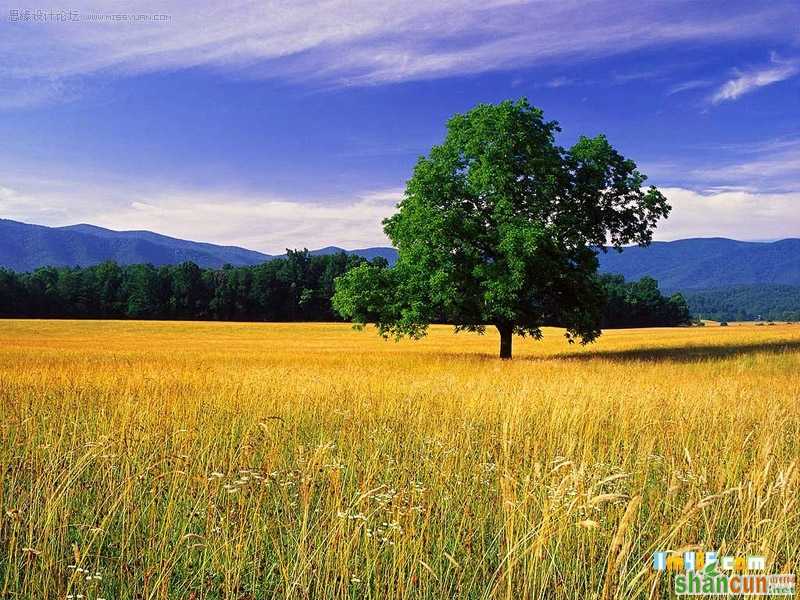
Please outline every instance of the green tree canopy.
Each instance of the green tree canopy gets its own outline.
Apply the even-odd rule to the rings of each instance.
[[[643,189],[646,177],[610,145],[605,136],[583,137],[568,151],[555,143],[558,123],[544,120],[542,112],[523,99],[494,105],[482,104],[449,120],[446,140],[418,160],[396,214],[384,222],[384,228],[400,255],[393,269],[364,263],[337,280],[334,306],[344,317],[362,324],[375,323],[383,337],[423,336],[430,322],[441,320],[454,323],[457,330],[484,332],[486,325],[495,326],[501,334],[500,356],[510,358],[513,333],[540,338],[543,324],[556,323],[566,327],[568,340],[593,341],[599,334],[604,295],[598,280],[596,252],[631,244],[648,245],[657,222],[671,210],[664,196],[655,188]]]

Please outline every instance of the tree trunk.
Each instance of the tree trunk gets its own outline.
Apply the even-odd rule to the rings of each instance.
[[[511,324],[498,324],[496,326],[500,334],[500,353],[499,355],[501,359],[512,359],[512,353],[513,327]]]

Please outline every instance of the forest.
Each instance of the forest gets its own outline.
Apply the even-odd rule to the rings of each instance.
[[[61,268],[43,267],[28,273],[19,273],[0,268],[0,316],[34,318],[201,320],[289,322],[294,321],[341,321],[330,302],[336,278],[366,259],[344,253],[316,256],[303,250],[288,252],[285,258],[277,258],[255,266],[204,269],[191,262],[157,267],[148,264],[122,265],[110,262],[88,267]],[[679,293],[668,298],[661,294],[654,279],[645,277],[635,282],[626,282],[621,275],[598,275],[607,297],[602,326],[612,328],[682,325],[690,321],[688,305]],[[373,264],[386,265],[385,258],[375,258]]]
[[[757,285],[740,285],[704,290],[691,290],[686,293],[686,300],[692,313],[704,319],[723,321],[800,321],[800,286],[777,284],[761,284]]]

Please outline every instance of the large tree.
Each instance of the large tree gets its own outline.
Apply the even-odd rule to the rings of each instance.
[[[513,334],[541,339],[541,326],[554,323],[566,328],[568,341],[590,342],[599,335],[604,296],[597,278],[597,252],[633,243],[647,246],[657,221],[671,210],[664,196],[655,187],[644,188],[646,177],[610,145],[605,136],[581,137],[568,151],[555,143],[558,122],[544,120],[542,112],[523,99],[494,105],[482,104],[449,120],[446,140],[418,160],[397,213],[384,221],[384,229],[400,254],[393,269],[364,263],[338,279],[333,303],[342,316],[361,324],[375,323],[383,336],[421,338],[430,322],[447,321],[458,329],[483,333],[487,325],[496,327],[500,334],[500,358],[511,358]]]

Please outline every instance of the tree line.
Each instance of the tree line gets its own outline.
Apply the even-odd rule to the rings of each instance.
[[[365,259],[343,253],[314,257],[306,251],[289,251],[286,257],[247,267],[226,266],[221,269],[204,269],[192,262],[156,267],[149,264],[119,265],[111,261],[88,267],[63,268],[43,267],[29,273],[17,273],[0,269],[0,316],[66,318],[273,321],[322,321],[339,320],[330,305],[335,278]]]
[[[756,285],[740,285],[714,289],[688,291],[685,297],[693,313],[707,319],[722,321],[747,321],[762,320],[785,321],[800,321],[800,286],[777,284],[760,284]]]
[[[363,258],[342,253],[314,257],[307,251],[288,251],[287,256],[254,266],[240,267],[226,266],[221,269],[204,269],[191,262],[157,267],[148,264],[122,265],[110,262],[88,267],[43,267],[29,273],[20,273],[0,268],[0,317],[252,321],[342,321],[341,317],[331,306],[336,279],[357,265],[368,262]],[[678,326],[689,321],[688,308],[680,295],[666,298],[659,292],[656,281],[649,277],[636,282],[625,282],[621,276],[601,275],[600,279],[607,298],[603,318],[604,327]],[[388,266],[384,258],[376,258],[370,264],[380,268]],[[441,315],[438,322],[446,322]]]

